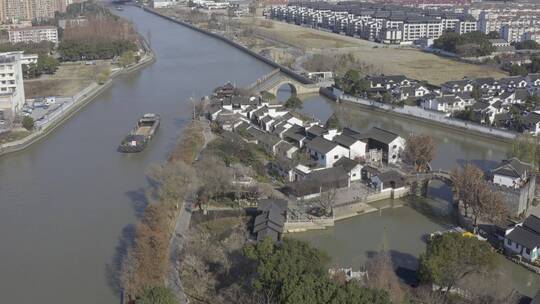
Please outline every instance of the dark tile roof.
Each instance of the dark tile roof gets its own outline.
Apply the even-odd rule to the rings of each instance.
[[[312,134],[314,136],[322,136],[322,135],[327,133],[329,131],[324,128],[318,125],[315,125],[311,127],[305,130],[308,134]]]
[[[524,117],[525,122],[531,124],[535,124],[539,122],[540,122],[540,114],[533,112],[530,113]]]
[[[491,171],[493,174],[506,175],[504,176],[520,177],[532,170],[532,166],[530,164],[523,162],[516,158],[511,159],[502,161],[500,165]]]
[[[479,102],[475,102],[471,107],[472,110],[481,111],[486,110],[490,105],[489,103],[485,102],[477,101]]]
[[[390,170],[379,174],[377,176],[382,183],[385,188],[388,188],[389,184],[393,182],[395,184],[395,188],[399,188],[404,186],[405,184],[404,177],[398,172],[394,170]]]
[[[529,249],[532,249],[536,247],[540,247],[540,234],[531,231],[527,229],[520,226],[516,226],[506,237],[506,238],[523,246]]]
[[[539,234],[540,234],[540,218],[534,215],[529,215],[525,220],[523,224],[523,227]]]
[[[394,140],[399,137],[399,135],[395,133],[376,127],[373,127],[366,133],[362,135],[365,138],[373,139],[382,143],[387,144],[391,143]]]
[[[305,138],[306,138],[305,134],[305,130],[304,127],[298,125],[294,125],[286,131],[284,132],[283,136],[286,137],[287,137],[296,141],[300,141]]]
[[[306,146],[309,148],[321,153],[326,154],[337,146],[337,143],[332,142],[320,136],[318,136],[306,142]]]
[[[339,134],[341,135],[336,135],[333,139],[333,141],[343,146],[348,148],[359,140],[351,136],[350,136],[343,134]]]
[[[342,167],[345,171],[349,172],[359,165],[359,163],[358,162],[347,157],[343,157],[334,163],[334,167]]]

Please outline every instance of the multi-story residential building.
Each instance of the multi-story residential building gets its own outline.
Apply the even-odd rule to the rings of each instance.
[[[0,111],[4,112],[9,111],[14,114],[21,110],[25,102],[25,97],[22,67],[23,52],[19,51],[15,52],[0,53]]]
[[[54,18],[56,11],[65,12],[68,5],[73,3],[82,2],[85,0],[0,0],[0,22],[9,22],[27,20],[27,21],[35,19],[48,18]]]
[[[56,27],[52,26],[32,26],[34,27],[18,28],[9,30],[9,41],[13,44],[21,42],[29,43],[27,42],[33,42],[37,43],[43,41],[49,41],[54,43],[58,43],[58,31]]]
[[[392,44],[409,44],[420,39],[435,39],[442,35],[443,31],[452,30],[463,34],[477,30],[476,21],[471,15],[460,13],[452,13],[401,6],[359,2],[355,3],[347,2],[333,4],[322,2],[305,2],[273,7],[266,13],[268,17],[300,25],[307,25],[311,27],[317,27],[332,31],[362,38],[368,40]]]

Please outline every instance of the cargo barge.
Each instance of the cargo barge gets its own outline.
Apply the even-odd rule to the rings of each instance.
[[[143,115],[143,117],[139,119],[136,126],[124,139],[121,143],[118,149],[119,152],[128,153],[135,153],[143,151],[153,137],[155,133],[156,133],[160,123],[160,116],[152,113],[148,113]]]

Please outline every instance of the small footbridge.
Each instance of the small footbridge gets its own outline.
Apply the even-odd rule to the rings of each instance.
[[[320,88],[328,87],[334,85],[334,80],[325,80],[316,82],[308,78],[289,70],[288,70],[278,68],[265,75],[249,86],[245,88],[254,93],[260,93],[264,91],[268,92],[276,96],[278,89],[284,85],[289,85],[292,91],[292,95],[303,94],[310,94],[319,93]]]

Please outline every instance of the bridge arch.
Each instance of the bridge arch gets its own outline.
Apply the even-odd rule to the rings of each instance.
[[[275,93],[271,92],[276,96],[276,100],[280,102],[284,102],[290,97],[299,95],[298,94],[297,89],[295,85],[293,83],[285,81],[278,86],[275,87]]]

